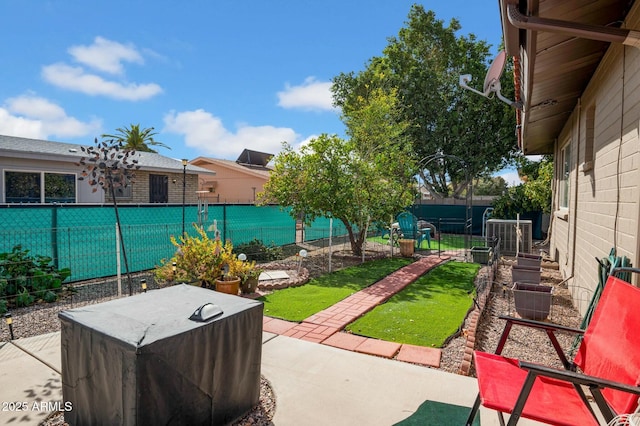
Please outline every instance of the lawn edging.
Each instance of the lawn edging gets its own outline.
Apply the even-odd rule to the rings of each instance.
[[[476,336],[478,324],[486,305],[492,288],[492,284],[494,280],[495,272],[493,266],[485,266],[480,271],[478,279],[484,279],[487,283],[476,296],[476,302],[467,318],[466,331],[465,335],[466,339],[462,362],[459,369],[458,374],[468,376],[470,375],[473,358],[473,354],[475,347]],[[486,271],[487,277],[481,277],[484,268]]]

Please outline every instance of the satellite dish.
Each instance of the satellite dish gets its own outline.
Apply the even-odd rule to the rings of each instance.
[[[500,100],[518,109],[522,109],[522,104],[506,99],[500,92],[500,80],[506,60],[506,55],[505,51],[501,51],[496,57],[492,63],[485,77],[483,88],[483,91],[481,92],[469,86],[468,84],[473,78],[470,74],[460,75],[459,80],[459,85],[464,89],[469,90],[486,98],[490,98],[492,93],[495,93]]]
[[[499,81],[503,71],[506,59],[506,55],[505,51],[501,51],[496,57],[492,63],[487,73],[484,81],[483,92],[488,95],[492,85]]]

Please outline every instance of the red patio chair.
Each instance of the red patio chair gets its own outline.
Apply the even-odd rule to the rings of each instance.
[[[531,320],[503,317],[507,322],[495,354],[475,351],[474,356],[479,392],[466,424],[471,425],[480,405],[498,411],[500,423],[504,425],[503,413],[510,413],[508,425],[515,425],[521,417],[553,425],[599,425],[597,418],[588,400],[584,390],[588,390],[606,422],[611,422],[617,415],[633,412],[639,404],[640,388],[640,289],[612,275],[608,279],[591,321],[585,331]],[[553,368],[506,357],[500,355],[513,325],[530,326],[546,332],[566,370]],[[555,336],[556,331],[583,333],[582,341],[573,362],[569,362]]]

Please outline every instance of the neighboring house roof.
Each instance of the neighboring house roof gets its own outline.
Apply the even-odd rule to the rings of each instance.
[[[54,160],[76,162],[85,155],[80,148],[83,147],[96,146],[93,144],[81,145],[17,137],[12,136],[0,135],[0,156],[23,158],[29,158],[41,160]],[[143,152],[138,151],[141,170],[151,171],[174,172],[183,172],[183,166],[181,161],[155,153]],[[185,171],[189,174],[204,174],[215,175],[214,171],[188,164]]]
[[[216,159],[205,157],[198,157],[191,161],[191,164],[203,166],[205,165],[220,166],[240,171],[247,174],[263,178],[268,179],[271,169],[267,166],[241,164],[235,161],[220,159]]]
[[[518,112],[519,116],[521,148],[525,154],[548,154],[553,152],[554,142],[575,107],[611,42],[635,41],[629,30],[619,28],[634,1],[606,0],[587,2],[578,0],[558,1],[523,0],[499,0],[503,33],[507,55],[515,57],[516,66],[515,81],[517,90],[516,99],[523,102],[523,109]]]

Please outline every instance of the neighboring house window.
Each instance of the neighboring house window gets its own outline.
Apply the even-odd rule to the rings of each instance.
[[[44,195],[45,203],[50,203],[54,202],[61,203],[72,203],[76,202],[75,193],[76,195],[76,176],[72,174],[44,173],[45,189]]]
[[[76,202],[76,178],[75,174],[68,174],[44,172],[25,172],[5,171],[5,203],[72,203]]]
[[[582,168],[584,172],[591,170],[593,167],[594,152],[595,134],[595,106],[590,106],[586,111],[586,125],[584,162]]]
[[[568,208],[569,206],[570,181],[571,163],[571,144],[569,143],[560,151],[560,169],[559,196],[559,206],[562,208]]]

